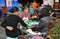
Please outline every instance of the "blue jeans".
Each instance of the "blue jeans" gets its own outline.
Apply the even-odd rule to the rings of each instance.
[[[6,36],[6,39],[18,39],[18,37],[14,38]]]

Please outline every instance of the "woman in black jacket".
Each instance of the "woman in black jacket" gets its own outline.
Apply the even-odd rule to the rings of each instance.
[[[18,39],[18,35],[20,34],[18,29],[17,26],[19,21],[25,28],[27,26],[18,15],[18,8],[16,7],[14,7],[8,12],[12,13],[10,15],[6,17],[6,19],[2,22],[1,26],[5,28],[6,30],[5,29],[6,35],[6,39]]]

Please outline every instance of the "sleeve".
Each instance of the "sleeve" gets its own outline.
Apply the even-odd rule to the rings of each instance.
[[[18,18],[20,23],[22,24],[20,25],[24,25],[22,26],[27,27],[27,23],[26,25],[23,20],[20,18]]]
[[[28,19],[31,19],[30,13],[28,16]]]
[[[5,28],[7,27],[7,23],[6,25],[7,20],[5,19],[1,24],[2,27]]]
[[[21,12],[19,15],[20,18],[23,18],[23,14]]]

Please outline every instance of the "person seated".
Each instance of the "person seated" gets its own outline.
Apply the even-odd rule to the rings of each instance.
[[[19,17],[23,19],[21,20],[25,20],[23,21],[27,20],[31,20],[35,18],[37,18],[37,16],[35,15],[31,16],[31,14],[30,14],[27,6],[26,6],[23,8],[23,12],[19,14]]]
[[[29,30],[31,34],[31,32],[35,33],[36,36],[36,32],[35,31],[39,32],[37,34],[39,33],[41,36],[41,34],[45,37],[47,35],[49,27],[49,23],[54,21],[51,20],[53,19],[51,15],[50,17],[50,13],[52,13],[52,9],[51,11],[52,7],[51,9],[49,5],[47,9],[47,7],[43,8],[41,12],[42,14],[42,16],[38,25],[35,25],[35,27],[30,29]]]
[[[19,13],[19,17],[23,19],[24,20],[30,20],[31,19],[30,14],[28,11],[28,7],[26,5],[23,9],[23,11],[20,15]]]

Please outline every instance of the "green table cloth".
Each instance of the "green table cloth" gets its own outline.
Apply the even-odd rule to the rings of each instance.
[[[40,21],[34,20],[29,20],[27,21],[24,22],[29,26],[36,25],[38,25]]]

